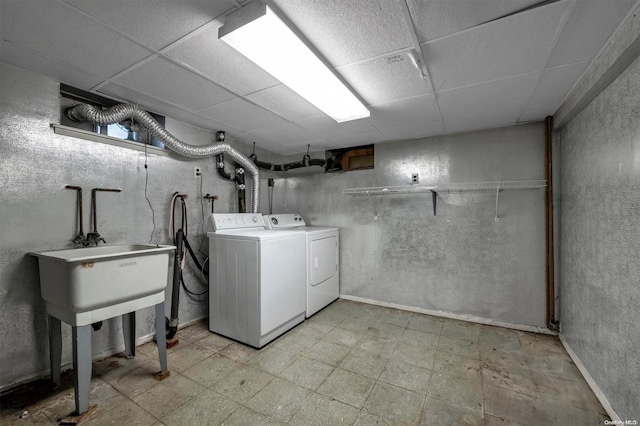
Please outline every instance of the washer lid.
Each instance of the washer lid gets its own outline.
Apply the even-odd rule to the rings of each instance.
[[[262,241],[293,238],[299,238],[304,239],[306,234],[296,230],[277,230],[257,229],[230,229],[207,233],[207,237],[215,239],[236,239],[249,240]]]

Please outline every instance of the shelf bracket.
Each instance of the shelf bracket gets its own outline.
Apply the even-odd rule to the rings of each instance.
[[[495,216],[495,222],[499,222],[498,212],[499,202],[499,198],[500,188],[498,185],[496,188],[496,197]]]
[[[433,215],[436,216],[437,202],[437,192],[433,190],[431,190],[432,198],[433,211]]]
[[[371,199],[369,192],[369,190],[367,190],[366,193],[368,199],[370,203],[372,210],[374,214],[374,219],[378,220],[377,219],[377,213],[374,205]]]

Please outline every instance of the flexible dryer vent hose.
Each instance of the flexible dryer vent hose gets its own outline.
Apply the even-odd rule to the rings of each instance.
[[[248,158],[225,142],[218,142],[210,145],[196,146],[187,144],[179,140],[166,130],[148,113],[134,104],[125,103],[103,110],[87,104],[79,104],[67,110],[67,116],[71,119],[78,122],[88,121],[97,124],[104,125],[117,123],[127,119],[133,119],[136,123],[141,125],[154,135],[171,150],[183,156],[196,158],[213,156],[224,153],[228,155],[245,169],[253,178],[251,213],[259,213],[259,174],[257,166]]]

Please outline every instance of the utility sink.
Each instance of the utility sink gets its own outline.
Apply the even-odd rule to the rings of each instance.
[[[49,314],[73,326],[82,326],[114,317],[163,302],[165,289],[168,281],[168,270],[170,254],[175,250],[175,246],[163,245],[126,244],[128,245],[111,245],[28,253],[39,258],[41,294],[46,303]]]

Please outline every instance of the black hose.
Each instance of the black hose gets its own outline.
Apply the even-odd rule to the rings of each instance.
[[[183,246],[184,234],[182,229],[179,229],[176,234],[176,247],[174,265],[171,306],[168,331],[166,338],[171,339],[176,335],[178,323],[179,291],[181,278],[181,262],[183,254]]]
[[[255,155],[250,156],[250,158],[257,167],[264,170],[275,171],[285,171],[304,167],[315,166],[319,166],[324,167],[327,161],[320,159],[311,159],[305,155],[302,161],[288,163],[280,165],[273,164],[265,162],[259,161]]]
[[[197,267],[204,275],[208,277],[208,273],[204,271],[202,266],[199,262],[188,241],[186,237],[184,239],[184,243],[192,259]]]

